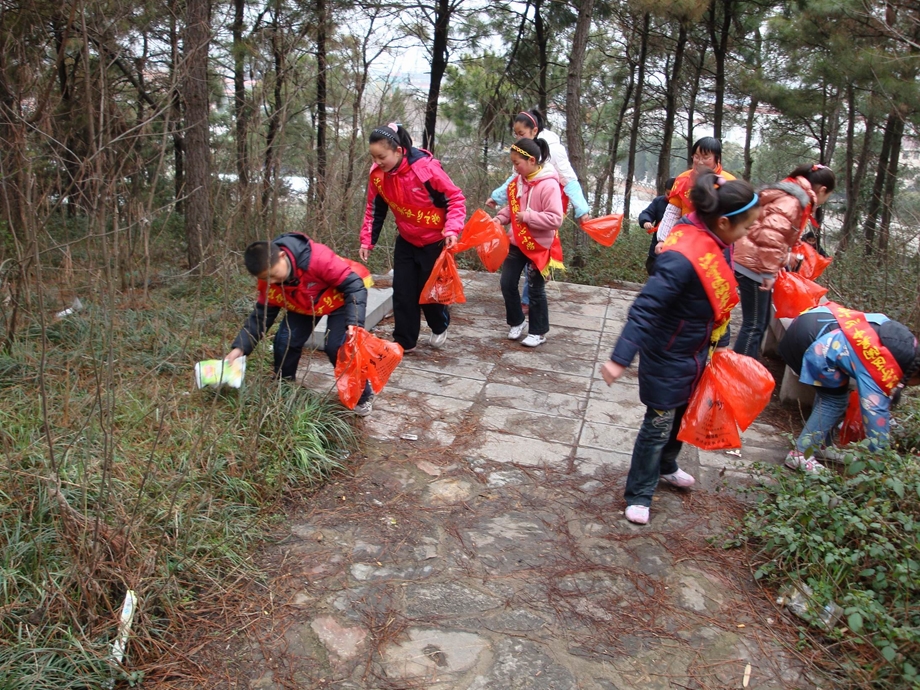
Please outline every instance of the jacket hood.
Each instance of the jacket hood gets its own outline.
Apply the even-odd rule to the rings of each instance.
[[[558,173],[551,163],[545,162],[539,172],[532,178],[528,180],[524,180],[530,185],[534,185],[542,181],[549,179],[554,179],[558,184],[559,180],[559,176]]]
[[[303,270],[307,270],[309,266],[312,253],[310,241],[306,235],[299,233],[287,233],[277,238],[272,242],[282,248],[287,249],[294,259],[295,267]]]
[[[814,204],[817,199],[808,180],[802,176],[795,178],[788,178],[781,181],[764,187],[761,191],[761,196],[764,198],[761,204],[768,203],[776,196],[775,191],[792,196],[799,202],[803,209],[810,204]]]
[[[544,129],[538,133],[537,138],[542,139],[549,145],[553,145],[560,144],[561,142],[559,135],[552,131]]]

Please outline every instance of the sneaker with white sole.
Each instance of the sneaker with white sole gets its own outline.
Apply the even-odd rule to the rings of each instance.
[[[793,450],[788,453],[784,462],[785,466],[791,469],[800,469],[805,472],[810,473],[816,473],[824,470],[826,468],[811,456],[806,457],[801,451]]]
[[[363,403],[358,403],[353,410],[353,412],[356,416],[365,417],[371,414],[373,409],[373,404],[375,396],[372,392]]]
[[[660,479],[673,486],[683,488],[689,488],[695,484],[695,480],[692,476],[680,469],[677,469],[677,471],[673,473],[660,475]]]
[[[526,320],[521,322],[518,326],[512,326],[510,329],[507,337],[511,340],[518,340],[522,336],[527,324]]]
[[[644,525],[649,522],[649,515],[650,511],[649,507],[640,505],[628,505],[625,511],[625,516],[628,521],[637,524]]]
[[[447,330],[445,329],[442,333],[436,334],[432,332],[429,339],[429,343],[430,347],[437,349],[443,346],[446,341],[447,337]]]
[[[546,342],[546,337],[542,335],[532,334],[528,334],[521,342],[523,346],[534,348]]]

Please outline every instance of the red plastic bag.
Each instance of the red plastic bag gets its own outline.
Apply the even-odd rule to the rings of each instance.
[[[715,352],[708,368],[712,373],[725,401],[728,405],[742,431],[746,430],[767,405],[775,386],[775,380],[768,370],[756,359],[728,350]]]
[[[587,221],[581,225],[582,230],[598,243],[609,248],[614,243],[618,236],[622,225],[623,214],[613,214]]]
[[[803,277],[813,281],[818,278],[832,261],[832,257],[825,257],[819,254],[813,246],[807,243],[799,242],[793,247],[792,254],[800,254],[804,257],[801,264],[798,269],[797,273]]]
[[[386,341],[367,333],[364,342],[367,360],[367,379],[370,383],[374,393],[379,393],[386,384],[390,376],[403,357],[403,347],[397,343]]]
[[[711,367],[706,367],[700,381],[689,402],[688,407],[683,417],[677,437],[681,441],[689,443],[703,450],[713,450],[741,448],[741,442],[736,422],[731,409],[725,401],[718,386]]]
[[[482,209],[477,209],[464,226],[457,244],[452,251],[457,253],[471,249],[493,241],[499,233],[503,233],[499,225],[497,226],[495,220]]]
[[[347,336],[345,341],[338,351],[335,369],[336,385],[340,400],[344,406],[350,409],[354,409],[364,391],[367,380],[367,353],[363,344],[364,340],[369,334],[362,328],[355,328],[353,332]]]
[[[442,304],[447,305],[457,303],[465,303],[465,296],[463,292],[462,282],[459,275],[454,257],[451,251],[444,249],[436,261],[430,276],[423,288],[419,301],[420,304]]]
[[[821,298],[827,293],[827,289],[795,273],[787,271],[782,271],[777,275],[773,290],[773,301],[776,311],[774,315],[778,318],[793,318],[805,311],[817,306]]]
[[[507,234],[501,226],[496,223],[499,232],[495,238],[489,242],[481,245],[477,247],[477,252],[479,257],[486,269],[490,272],[494,272],[501,267],[509,252],[510,248],[510,240]]]
[[[843,446],[860,441],[866,438],[862,420],[862,411],[860,405],[858,391],[855,390],[850,392],[847,410],[842,423],[838,436],[838,444]]]

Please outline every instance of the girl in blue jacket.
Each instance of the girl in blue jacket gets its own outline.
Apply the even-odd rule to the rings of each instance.
[[[695,478],[679,469],[676,459],[683,444],[676,438],[683,415],[714,347],[728,347],[728,320],[731,309],[737,302],[736,285],[730,259],[730,245],[743,236],[759,214],[758,197],[748,182],[726,180],[710,172],[700,174],[689,195],[696,211],[681,219],[671,232],[655,264],[655,270],[632,305],[625,326],[608,361],[600,369],[608,386],[618,379],[639,352],[639,399],[648,407],[634,446],[625,492],[627,520],[639,524],[648,523],[651,500],[659,478],[677,487],[692,487]]]

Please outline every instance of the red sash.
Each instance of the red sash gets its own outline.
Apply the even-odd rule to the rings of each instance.
[[[409,206],[397,203],[386,196],[383,189],[384,172],[378,168],[371,173],[370,179],[377,192],[398,217],[401,217],[419,226],[436,229],[443,229],[446,221],[446,214],[445,210],[434,206],[424,207]]]
[[[507,192],[512,229],[517,245],[543,275],[547,274],[550,268],[565,269],[563,262],[563,252],[557,229],[552,242],[550,248],[545,248],[535,240],[528,226],[524,223],[517,220],[517,214],[521,211],[520,200],[518,196],[518,184],[519,176],[515,176],[507,188]]]
[[[714,342],[723,333],[730,319],[731,310],[738,304],[737,284],[733,271],[725,259],[722,250],[710,234],[692,225],[683,224],[675,227],[664,242],[664,250],[676,250],[691,262],[704,289],[715,316],[716,326],[713,332]]]
[[[870,373],[873,379],[888,395],[902,378],[903,372],[892,354],[881,342],[878,335],[868,322],[863,312],[845,308],[833,302],[829,302],[823,305],[830,310],[857,356]]]
[[[285,309],[300,314],[320,317],[328,314],[342,307],[345,303],[345,295],[334,287],[329,287],[313,297],[307,293],[298,285],[293,286],[270,284],[260,279],[257,283],[258,294],[265,294],[267,304]],[[370,287],[373,283],[369,270],[363,265],[348,259],[342,258],[357,275],[362,278],[365,287]]]

